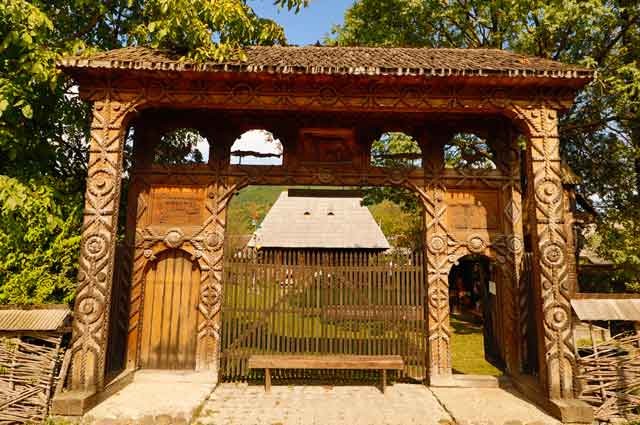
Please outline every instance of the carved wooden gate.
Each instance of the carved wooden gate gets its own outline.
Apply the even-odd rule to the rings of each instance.
[[[225,380],[242,380],[253,377],[255,372],[246,370],[246,361],[249,355],[259,353],[349,354],[372,355],[396,354],[403,356],[406,366],[402,376],[420,379],[426,375],[426,330],[424,308],[425,290],[423,272],[423,257],[421,253],[394,255],[355,252],[265,251],[246,250],[228,253],[224,266],[224,289],[222,311],[222,340],[221,373]],[[309,371],[278,371],[282,377],[308,377]],[[352,372],[349,377],[355,378],[363,375]]]
[[[140,338],[140,367],[159,369],[194,369],[196,360],[196,330],[198,313],[197,309],[200,279],[200,269],[190,260],[189,255],[180,250],[172,249],[159,255],[157,260],[148,269],[145,280],[142,331]]]

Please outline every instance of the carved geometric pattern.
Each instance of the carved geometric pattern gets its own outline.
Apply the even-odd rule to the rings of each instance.
[[[551,398],[574,398],[573,377],[575,366],[575,360],[571,326],[570,288],[569,273],[576,266],[569,260],[572,250],[565,222],[561,176],[559,140],[557,130],[557,111],[543,107],[527,109],[519,107],[514,108],[521,120],[527,127],[529,138],[526,151],[527,157],[528,194],[534,256],[533,273],[534,285],[540,292],[541,300],[542,334],[545,356],[541,373]]]
[[[451,332],[449,324],[449,292],[448,277],[452,264],[450,255],[453,243],[453,237],[447,232],[446,223],[446,209],[445,196],[446,188],[439,180],[425,182],[425,188],[418,191],[422,200],[425,217],[426,258],[427,296],[427,312],[429,370],[429,376],[451,375]],[[480,245],[485,243],[480,239]]]
[[[151,79],[122,78],[116,81],[96,79],[80,81],[82,97],[95,102],[84,223],[72,346],[71,387],[75,389],[99,389],[103,386],[110,292],[112,281],[125,119],[132,110],[144,107],[180,107],[267,111],[279,110],[365,113],[372,112],[454,112],[504,115],[519,123],[531,137],[527,151],[529,182],[529,217],[532,221],[535,255],[534,274],[542,299],[543,330],[547,368],[543,371],[552,397],[571,397],[574,359],[570,338],[569,275],[573,266],[568,261],[571,243],[563,216],[556,109],[563,109],[571,104],[575,90],[542,88],[534,93],[531,88],[506,89],[501,100],[494,99],[493,90],[470,86],[454,92],[444,87],[405,84],[402,89],[372,83],[337,85],[313,85],[290,77],[266,82],[178,79],[170,83]],[[503,157],[498,169],[471,173],[439,168],[426,170],[358,168],[342,168],[329,165],[291,168],[229,166],[220,164],[190,167],[181,175],[179,167],[171,170],[172,178],[207,188],[205,222],[195,231],[180,229],[163,233],[149,228],[149,187],[156,171],[140,173],[134,230],[130,242],[135,246],[130,308],[129,361],[135,362],[142,301],[144,268],[161,251],[173,245],[190,253],[201,269],[197,354],[197,369],[216,369],[219,349],[220,305],[222,295],[221,266],[227,204],[235,190],[247,184],[378,186],[404,186],[417,192],[425,206],[428,291],[429,362],[431,375],[451,374],[448,290],[448,272],[457,259],[470,253],[487,254],[498,263],[509,301],[503,305],[505,317],[513,319],[511,328],[505,329],[507,339],[512,342],[518,338],[518,304],[514,298],[518,284],[518,271],[523,252],[521,196],[516,175],[505,175],[506,170],[514,171],[516,166],[504,167]],[[445,193],[452,187],[458,189],[483,187],[499,192],[503,227],[491,234],[462,234],[447,228]],[[512,370],[519,363],[517,351],[507,351],[507,366]]]
[[[73,334],[71,346],[70,388],[78,390],[91,390],[102,388],[104,381],[111,289],[114,273],[114,264],[118,211],[120,196],[120,181],[122,173],[125,122],[137,102],[133,100],[126,101],[109,94],[94,103],[91,131],[88,173],[78,277],[78,285],[74,311]]]
[[[553,109],[568,108],[572,103],[576,90],[569,88],[551,88],[511,87],[504,90],[505,99],[498,101],[493,97],[495,93],[484,88],[470,85],[461,90],[452,90],[446,85],[425,86],[423,82],[413,83],[404,82],[402,90],[390,85],[381,85],[372,81],[359,84],[311,84],[308,80],[292,76],[266,81],[227,81],[211,79],[198,80],[176,79],[169,84],[149,78],[128,78],[124,76],[117,82],[123,93],[142,93],[149,107],[174,107],[180,105],[188,105],[194,108],[228,109],[248,111],[254,110],[337,111],[381,111],[414,112],[422,111],[471,112],[492,113],[511,110],[512,103],[521,103],[523,108],[529,106],[533,97],[539,102],[543,102]],[[106,83],[97,79],[84,80],[79,76],[80,85],[88,90],[80,94],[89,101],[103,96],[103,88],[90,88]],[[407,97],[409,91],[412,95]]]

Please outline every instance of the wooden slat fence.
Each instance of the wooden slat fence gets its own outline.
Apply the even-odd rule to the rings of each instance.
[[[222,312],[222,357],[221,372],[224,380],[242,380],[258,378],[261,371],[247,370],[246,361],[251,354],[310,354],[401,355],[407,366],[400,376],[422,379],[426,372],[426,333],[424,307],[425,290],[423,272],[423,257],[421,253],[395,255],[354,252],[279,251],[247,250],[233,252],[226,258],[224,266],[224,290]],[[276,371],[281,377],[302,378],[312,371]],[[347,372],[347,378],[366,377],[368,372]]]

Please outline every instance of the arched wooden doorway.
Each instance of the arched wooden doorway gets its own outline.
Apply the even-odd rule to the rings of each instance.
[[[139,367],[157,369],[194,369],[196,364],[197,307],[199,294],[200,270],[191,260],[188,254],[181,250],[171,249],[158,255],[157,259],[148,268],[145,276],[142,318],[142,331],[140,335]]]

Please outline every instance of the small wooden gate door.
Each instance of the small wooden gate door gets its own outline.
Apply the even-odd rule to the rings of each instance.
[[[189,255],[180,250],[174,249],[159,255],[157,260],[147,270],[145,282],[142,327],[140,345],[139,366],[143,368],[164,369],[195,369],[197,321],[198,314],[197,305],[199,292],[200,270],[190,259]]]

